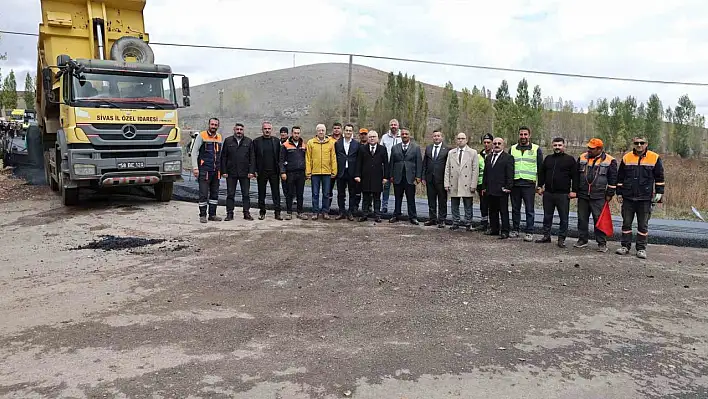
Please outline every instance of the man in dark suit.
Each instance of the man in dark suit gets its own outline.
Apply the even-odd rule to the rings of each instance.
[[[368,220],[368,216],[372,216],[372,212],[366,213],[370,208],[373,199],[374,209],[373,215],[377,223],[381,222],[381,196],[384,184],[388,181],[386,177],[390,175],[387,149],[382,145],[378,144],[378,133],[372,129],[368,134],[367,144],[360,147],[357,160],[357,170],[355,176],[355,181],[361,183],[363,196],[362,215],[359,219],[360,223]]]
[[[485,170],[482,183],[484,194],[488,199],[490,229],[487,235],[499,235],[500,240],[509,238],[510,225],[509,222],[509,194],[514,183],[514,157],[508,153],[504,151],[504,139],[497,137],[493,139],[492,147],[493,145],[492,153],[488,155],[485,161]],[[501,215],[501,232],[499,221]]]
[[[436,129],[433,133],[433,144],[427,146],[423,160],[422,181],[426,185],[429,211],[429,219],[424,226],[431,226],[437,224],[439,228],[444,228],[445,222],[447,215],[447,192],[444,186],[444,180],[445,168],[449,149],[442,143],[443,137],[440,130]]]
[[[265,199],[266,195],[266,186],[270,184],[271,195],[275,210],[275,218],[278,220],[284,220],[281,216],[279,158],[281,144],[279,138],[272,136],[272,124],[266,121],[262,123],[262,136],[256,138],[252,141],[252,145],[255,156],[255,167],[258,189],[259,220],[264,220],[266,213]]]
[[[394,186],[395,206],[394,212],[389,222],[393,223],[401,219],[402,213],[402,205],[404,193],[406,198],[408,218],[411,224],[418,225],[415,199],[416,185],[420,183],[422,174],[422,159],[419,145],[411,141],[409,129],[405,128],[401,128],[401,142],[392,147],[390,160],[391,180]]]
[[[235,195],[237,184],[241,186],[241,193],[243,205],[243,214],[245,220],[254,220],[250,214],[250,178],[254,177],[255,169],[255,158],[252,146],[251,147],[252,140],[244,135],[244,125],[240,123],[235,123],[233,136],[226,138],[224,142],[221,160],[221,168],[222,176],[226,178],[227,186],[227,191],[226,206],[227,214],[225,221],[233,220],[233,213],[235,205]]]
[[[357,165],[357,158],[360,145],[357,141],[353,139],[353,124],[345,124],[343,137],[335,143],[335,150],[338,168],[337,183],[339,216],[335,219],[337,220],[348,218],[349,222],[354,220],[354,213],[358,204],[355,200],[356,194],[356,182],[354,181]],[[349,208],[347,212],[345,204],[347,190],[349,194]]]

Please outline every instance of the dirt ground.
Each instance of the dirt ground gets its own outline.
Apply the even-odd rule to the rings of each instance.
[[[0,397],[281,398],[645,398],[668,396],[689,398],[708,397],[708,250],[651,246],[648,260],[545,245],[419,226],[329,221],[276,221],[270,211],[266,220],[199,224],[196,204],[176,202],[162,204],[143,198],[91,201],[82,209],[64,210],[55,195],[0,204]]]

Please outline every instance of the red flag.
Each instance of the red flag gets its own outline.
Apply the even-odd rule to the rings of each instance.
[[[596,229],[603,232],[608,237],[612,237],[614,232],[610,207],[608,201],[606,201],[602,211],[599,217],[595,226],[595,230]]]

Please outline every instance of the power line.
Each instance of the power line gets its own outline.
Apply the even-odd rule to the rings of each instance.
[[[602,75],[592,75],[546,71],[509,68],[470,64],[456,63],[396,57],[380,56],[364,54],[335,52],[278,49],[228,46],[175,43],[163,42],[150,42],[150,45],[161,46],[229,50],[264,52],[321,55],[342,56],[351,56],[365,58],[416,63],[432,65],[447,66],[475,69],[520,73],[588,79],[605,80],[672,85],[695,86],[703,87],[708,86],[708,82],[694,82],[618,77]],[[38,34],[32,33],[0,30],[2,34],[25,36],[38,36]]]

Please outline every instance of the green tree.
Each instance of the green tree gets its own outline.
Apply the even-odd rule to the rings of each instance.
[[[480,93],[474,96],[473,94],[470,102],[468,118],[470,122],[470,126],[468,131],[469,135],[478,136],[480,137],[487,133],[493,134],[492,130],[494,118],[494,108],[492,105],[490,100]]]
[[[9,109],[13,108],[17,108],[18,97],[16,89],[16,82],[15,75],[13,70],[11,70],[8,76],[5,77],[3,84],[2,91],[0,91],[0,96],[2,99],[2,103],[3,107]]]
[[[533,135],[539,139],[545,138],[544,120],[543,116],[544,110],[543,105],[542,94],[540,86],[536,85],[533,90],[533,93],[530,105],[530,116],[528,124],[531,129],[532,129]]]
[[[679,99],[673,113],[674,127],[673,125],[674,131],[672,145],[674,151],[683,158],[687,158],[691,156],[691,147],[693,130],[691,125],[694,121],[695,115],[695,106],[688,96],[689,95],[683,94]]]
[[[29,72],[26,75],[25,84],[24,95],[23,95],[25,103],[25,107],[29,109],[35,109],[35,87],[33,79]]]
[[[524,77],[518,84],[517,88],[517,92],[515,102],[517,115],[516,116],[516,125],[520,126],[523,125],[530,125],[531,110],[529,94],[528,89],[528,83]]]
[[[612,141],[611,118],[610,113],[609,102],[605,97],[601,99],[598,99],[594,113],[595,118],[594,123],[596,135],[604,142],[609,143]]]
[[[447,142],[452,143],[458,132],[458,124],[460,111],[459,106],[459,101],[457,92],[454,89],[451,82],[447,82],[450,86],[451,91],[451,95],[449,99],[447,117],[445,121],[444,130],[444,134],[449,141]]]
[[[503,80],[497,90],[494,105],[495,112],[494,135],[503,138],[508,141],[514,137],[514,132],[516,131],[515,114],[514,104],[511,98],[507,81]]]
[[[663,108],[660,100],[657,94],[652,94],[649,99],[647,106],[646,114],[644,122],[644,133],[648,142],[649,149],[656,151],[661,147],[661,143],[662,121],[663,117],[662,112]]]
[[[421,83],[417,83],[417,94],[416,109],[413,126],[412,127],[415,141],[421,145],[423,145],[425,136],[427,130],[427,126],[429,107],[424,88]]]

